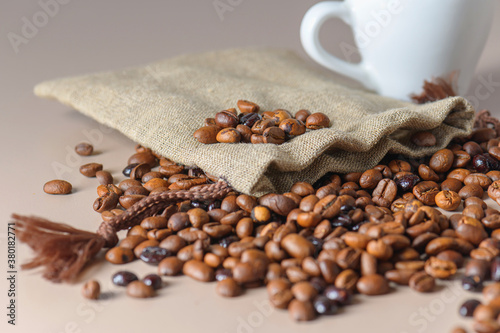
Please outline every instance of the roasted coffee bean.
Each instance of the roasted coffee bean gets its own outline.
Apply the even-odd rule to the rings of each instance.
[[[133,281],[134,281],[138,280],[137,276],[133,273],[128,271],[119,271],[112,276],[112,283],[118,286],[126,286]]]
[[[464,180],[464,184],[467,185],[478,185],[482,187],[484,189],[488,189],[492,182],[490,178],[484,174],[480,173],[470,173]]]
[[[277,127],[269,127],[264,130],[262,136],[263,134],[264,142],[266,143],[277,144],[281,144],[285,142],[285,133],[281,128]]]
[[[135,247],[133,250],[134,255],[138,258],[140,257],[144,249],[145,249],[148,247],[157,247],[159,244],[159,242],[155,240],[145,240]]]
[[[220,127],[211,125],[212,126],[204,126],[195,131],[193,135],[195,139],[197,139],[200,143],[209,144],[217,143],[217,135],[221,129]]]
[[[484,192],[482,188],[478,185],[467,185],[463,187],[462,188],[458,193],[462,200],[465,200],[470,197],[475,197],[482,198]]]
[[[249,112],[257,113],[260,109],[259,105],[258,105],[255,103],[245,100],[238,100],[237,105],[239,109],[242,113]]]
[[[87,177],[95,177],[97,171],[101,171],[103,169],[103,165],[98,163],[87,163],[89,164],[82,165],[79,170],[81,174]]]
[[[358,291],[363,294],[372,296],[373,295],[380,295],[389,293],[390,289],[388,282],[383,276],[376,274],[366,275],[361,277],[358,281],[356,286]]]
[[[325,296],[319,295],[321,296],[318,296],[314,299],[313,304],[315,311],[320,315],[332,315],[337,313],[339,309],[339,308],[336,302],[332,301]]]
[[[72,185],[68,182],[64,180],[52,180],[46,183],[45,182],[43,189],[45,193],[52,194],[68,194],[72,192]]]
[[[192,278],[201,282],[208,282],[213,281],[215,277],[214,274],[213,268],[207,265],[203,262],[195,260],[189,260],[184,264],[183,269],[183,273],[188,276]]]
[[[457,237],[465,240],[477,246],[488,236],[483,226],[480,221],[474,218],[467,216],[462,216],[458,223],[458,225],[456,229],[456,233]]]
[[[136,203],[147,197],[144,195],[124,195],[119,198],[119,202],[122,207],[126,209],[130,208],[132,206]]]
[[[307,128],[310,129],[314,130],[329,127],[330,125],[330,119],[325,114],[318,112],[319,113],[314,113],[308,116],[305,122]]]
[[[127,295],[136,298],[147,298],[155,296],[155,292],[153,288],[152,287],[145,284],[144,282],[140,281],[133,281],[127,285]]]
[[[184,263],[183,261],[182,261],[178,258],[174,256],[170,256],[172,257],[167,257],[165,258],[159,263],[158,268],[158,273],[161,275],[170,276],[174,276],[179,274],[182,270]]]
[[[411,173],[406,173],[408,174],[405,174],[395,178],[395,182],[398,188],[403,192],[407,192],[412,190],[415,185],[419,182],[420,182],[420,178],[417,176]]]
[[[143,278],[142,281],[144,284],[151,287],[155,290],[161,289],[162,285],[163,287],[163,282],[161,278],[161,277],[156,274],[149,274]]]
[[[161,216],[154,216],[146,218],[141,222],[140,226],[147,230],[156,229],[167,228],[168,223],[166,218]]]
[[[491,264],[491,269],[490,267],[491,274],[491,278],[492,280],[497,282],[500,281],[500,259],[499,257],[495,257],[497,258],[494,258]]]
[[[241,134],[236,129],[232,128],[225,128],[223,129],[217,133],[216,140],[221,143],[237,143],[241,141]]]
[[[280,122],[279,124],[279,128],[284,131],[287,135],[295,136],[304,134],[306,132],[306,128],[305,124],[301,121],[296,119],[293,119],[289,118],[291,119],[286,119]]]
[[[455,179],[461,182],[463,182],[467,176],[471,173],[471,171],[466,169],[455,169],[450,171],[447,177],[449,179]]]
[[[449,178],[447,179],[441,183],[441,190],[446,191],[452,191],[458,193],[463,187],[464,186],[462,182],[456,179],[452,178]]]
[[[412,143],[420,147],[428,147],[435,146],[437,141],[435,136],[430,132],[424,131],[420,131],[422,132],[417,132],[412,135],[411,138]]]
[[[88,143],[83,142],[78,144],[75,147],[75,151],[78,155],[83,156],[88,156],[92,155],[93,151],[93,147],[92,145]]]
[[[436,257],[431,257],[426,261],[424,269],[426,273],[430,275],[435,278],[446,279],[455,274],[457,270],[455,263],[451,261],[439,259]]]
[[[439,181],[439,177],[433,169],[432,169],[428,166],[424,164],[420,164],[418,170],[419,175],[423,180],[430,181]]]
[[[484,281],[489,274],[490,264],[484,260],[480,260],[472,259],[467,262],[465,269],[464,275],[467,276],[477,276],[482,280]]]
[[[366,171],[361,175],[361,176],[359,180],[359,184],[362,188],[369,189],[374,189],[377,185],[382,179],[383,177],[380,171],[376,169],[371,169]]]
[[[154,168],[158,163],[157,159],[152,153],[148,151],[143,151],[145,152],[140,152],[133,155],[129,157],[127,164],[131,165],[132,164],[140,164],[144,163],[148,164],[151,168]]]
[[[457,209],[460,205],[461,201],[461,199],[457,192],[451,191],[447,191],[445,190],[438,193],[435,198],[436,205],[440,208],[448,211],[452,211]]]
[[[465,276],[462,280],[462,286],[464,290],[475,292],[481,292],[483,288],[482,278],[481,280],[480,277],[476,275],[477,276]]]
[[[230,109],[228,110],[224,110],[215,114],[215,121],[217,125],[218,126],[222,128],[229,128],[233,127],[233,128],[237,126],[239,122],[239,120],[234,109]]]
[[[413,193],[417,199],[426,205],[431,206],[435,205],[435,198],[439,190],[439,185],[432,181],[424,181],[415,185],[413,189]]]
[[[85,298],[93,300],[95,300],[99,299],[100,293],[100,284],[95,280],[90,280],[83,285],[82,290],[82,294]]]
[[[488,187],[487,193],[490,198],[498,203],[500,200],[500,180],[498,180],[494,182]]]
[[[107,171],[104,171],[100,170],[102,171],[97,171],[95,175],[97,179],[101,185],[108,185],[113,184],[113,178],[111,174]]]
[[[306,121],[308,116],[311,115],[310,111],[302,109],[303,110],[299,110],[295,115],[295,119],[296,119],[303,122],[304,124]]]
[[[435,279],[424,271],[414,273],[410,278],[409,283],[410,288],[418,292],[428,292],[432,291],[435,287]]]
[[[269,221],[272,217],[270,210],[267,207],[263,206],[256,206],[252,209],[251,216],[251,217],[255,222],[260,223],[265,223]]]
[[[445,250],[436,255],[437,258],[443,260],[450,261],[454,262],[457,268],[461,268],[463,265],[464,261],[464,257],[459,252],[452,250]]]
[[[467,166],[471,160],[471,156],[466,152],[462,150],[455,150],[454,152],[453,150],[454,156],[453,168],[462,168]]]
[[[384,275],[386,279],[392,282],[396,283],[400,285],[409,285],[409,281],[411,277],[415,272],[414,270],[407,270],[409,269],[404,270],[400,270],[396,269],[397,270],[391,270],[387,271]]]
[[[245,113],[241,113],[239,117],[239,120],[240,124],[246,126],[250,128],[258,121],[262,119],[262,117],[257,113],[252,112],[249,112]]]
[[[288,306],[289,316],[295,321],[309,321],[315,319],[315,310],[311,301],[303,302],[296,299],[293,299]]]
[[[302,259],[313,255],[315,250],[313,244],[303,237],[297,234],[289,234],[281,240],[281,245],[284,250],[290,255],[295,258]]]
[[[140,259],[146,263],[154,265],[158,265],[164,258],[174,255],[171,252],[165,249],[158,246],[152,246],[144,248],[140,255]]]
[[[132,179],[141,180],[144,175],[151,171],[151,167],[149,164],[145,163],[142,163],[138,164],[134,167],[132,169],[129,176]]]
[[[106,260],[114,264],[124,264],[133,261],[135,257],[134,252],[130,249],[118,247],[113,247],[107,251],[105,256]]]
[[[374,190],[373,193],[373,202],[382,207],[390,207],[395,198],[397,194],[397,187],[396,183],[392,180],[388,179],[382,179]]]
[[[300,301],[312,301],[317,295],[317,291],[313,286],[312,284],[306,281],[302,281],[297,283],[292,286],[291,290],[295,298],[299,300]]]
[[[252,126],[251,130],[253,134],[262,135],[266,129],[274,126],[274,121],[269,119],[263,119],[258,121]]]
[[[478,300],[472,299],[466,301],[460,306],[459,310],[459,314],[464,317],[472,317],[474,312],[477,307],[477,306],[481,304]]]
[[[239,141],[246,143],[251,143],[251,138],[253,134],[250,127],[245,125],[241,125],[241,124],[236,126],[236,130],[240,133],[241,137],[241,140]]]
[[[429,166],[435,171],[438,172],[447,172],[452,166],[454,158],[454,155],[452,151],[448,149],[442,149],[433,154],[429,162]]]
[[[484,299],[487,304],[489,303],[500,296],[500,283],[493,283],[483,288],[483,292],[482,292]]]
[[[352,294],[353,293],[348,290],[343,288],[339,288],[335,286],[328,286],[324,291],[324,296],[325,296],[332,301],[336,302],[341,305],[347,305],[351,304],[353,296]]]
[[[278,110],[273,111],[271,117],[268,119],[270,119],[274,122],[275,126],[279,126],[279,124],[283,121],[287,119],[293,118],[291,113],[287,110],[282,109],[278,109]]]
[[[222,280],[219,280],[216,286],[216,293],[221,296],[226,297],[234,297],[239,296],[242,292],[242,290],[240,286],[233,278],[229,277]]]

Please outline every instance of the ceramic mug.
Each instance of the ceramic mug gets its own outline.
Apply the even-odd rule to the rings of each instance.
[[[408,100],[411,93],[421,93],[424,80],[430,80],[434,77],[447,77],[454,71],[458,71],[457,92],[462,95],[467,92],[480,56],[485,45],[493,20],[495,0],[346,0],[341,2],[335,1],[326,1],[318,3],[309,9],[303,19],[301,27],[301,42],[306,52],[318,63],[329,69],[359,81],[367,88],[373,90],[382,95]],[[347,52],[358,49],[362,59],[360,63],[350,63],[332,55],[323,48],[319,40],[319,31],[324,22],[331,18],[340,18],[353,29],[356,46],[342,45]]]

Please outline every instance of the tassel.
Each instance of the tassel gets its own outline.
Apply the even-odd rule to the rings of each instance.
[[[423,92],[420,94],[414,94],[410,96],[413,101],[418,104],[424,104],[424,103],[436,101],[450,97],[456,96],[456,93],[454,87],[456,84],[457,76],[457,72],[453,72],[447,80],[440,78],[435,78],[431,81],[424,81]]]
[[[23,270],[39,267],[44,267],[43,277],[54,282],[70,282],[74,280],[85,266],[101,249],[115,246],[118,242],[117,232],[138,225],[146,217],[154,215],[171,204],[186,200],[197,200],[222,199],[232,190],[226,182],[220,180],[216,184],[196,186],[188,190],[170,191],[146,197],[132,206],[123,213],[108,221],[102,222],[96,233],[80,230],[63,223],[57,223],[36,217],[30,217],[13,214],[12,218],[16,225],[15,232],[19,240],[29,245],[35,253],[35,258],[22,266]]]

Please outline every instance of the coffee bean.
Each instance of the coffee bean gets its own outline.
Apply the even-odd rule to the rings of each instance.
[[[106,260],[114,264],[124,264],[133,261],[135,257],[133,251],[130,249],[118,247],[113,247],[107,251],[105,256]]]
[[[188,276],[192,278],[201,282],[209,282],[214,280],[214,272],[212,268],[204,263],[200,261],[194,260],[189,260],[184,264],[183,269],[183,273]]]
[[[129,157],[127,164],[129,165],[136,164],[140,164],[144,163],[148,164],[151,168],[154,168],[158,163],[157,158],[149,151],[143,151],[145,152],[140,152],[133,155]]]
[[[395,198],[397,194],[397,187],[396,183],[392,180],[388,179],[382,179],[374,190],[373,193],[373,202],[382,207],[390,207]]]
[[[277,144],[281,144],[285,142],[285,133],[281,128],[277,127],[270,127],[266,129],[265,129],[262,135],[263,135],[264,141],[266,143]]]
[[[335,286],[330,286],[325,289],[323,294],[329,299],[332,301],[336,302],[341,305],[347,305],[351,304],[353,296],[352,294],[353,293],[348,290],[343,288],[339,288]]]
[[[433,169],[432,169],[428,166],[424,164],[420,164],[418,170],[419,175],[423,180],[430,181],[439,181],[439,177]]]
[[[297,112],[295,115],[295,119],[296,119],[303,122],[304,124],[306,121],[308,116],[311,115],[311,112],[307,110],[303,109],[298,111]]]
[[[442,149],[433,154],[429,162],[429,166],[435,171],[438,172],[447,172],[452,166],[454,158],[454,155],[452,151],[448,149]]]
[[[103,165],[98,163],[87,163],[89,164],[82,165],[79,170],[81,174],[87,177],[95,177],[97,172],[102,170],[103,169]]]
[[[286,252],[293,257],[302,259],[309,256],[312,256],[315,250],[313,245],[303,237],[297,234],[289,234],[281,241],[281,245]]]
[[[434,278],[423,271],[422,271],[414,273],[410,278],[409,283],[410,288],[418,292],[429,292],[433,290],[435,286],[435,282]]]
[[[291,318],[295,321],[309,321],[315,319],[315,311],[312,302],[308,301],[304,302],[296,299],[293,299],[288,306],[288,310]]]
[[[459,196],[464,200],[465,200],[470,197],[475,197],[482,198],[484,192],[482,188],[478,185],[466,185],[458,192]]]
[[[137,276],[133,273],[128,271],[119,271],[112,276],[112,283],[118,286],[126,286],[133,281],[134,281],[138,280]]]
[[[78,144],[75,147],[75,151],[78,155],[83,156],[88,156],[92,155],[93,151],[93,147],[92,145],[88,143],[83,142]]]
[[[113,184],[113,179],[112,174],[107,171],[104,171],[100,170],[102,171],[97,171],[95,175],[97,179],[101,185],[106,185]]]
[[[161,289],[163,282],[160,276],[159,276],[155,274],[149,274],[142,279],[142,282],[146,285],[151,287],[155,290]]]
[[[454,262],[440,259],[436,257],[430,257],[425,264],[425,272],[435,278],[446,279],[455,274],[457,270],[457,268]]]
[[[497,258],[494,258],[491,264],[491,279],[494,281],[500,281],[500,259],[499,257],[495,257]]]
[[[249,128],[249,129],[258,121],[262,119],[262,118],[258,113],[248,112],[246,113],[241,113],[239,116],[239,120],[240,124],[245,126]]]
[[[260,107],[255,103],[245,100],[238,100],[237,105],[240,111],[244,113],[247,112],[251,112],[255,113],[259,111]]]
[[[331,126],[330,125],[330,119],[325,114],[321,113],[317,112],[319,113],[314,113],[308,116],[305,123],[307,128],[310,129],[314,130],[323,128]]]
[[[127,295],[131,297],[138,298],[147,298],[155,296],[155,292],[153,288],[152,287],[145,284],[144,282],[140,281],[133,281],[127,285]]]
[[[358,281],[356,286],[358,291],[363,294],[372,296],[373,295],[380,295],[389,293],[390,290],[388,282],[383,276],[376,274],[366,275],[361,277]]]
[[[413,194],[414,194],[416,198],[426,205],[431,206],[436,205],[435,198],[439,190],[439,185],[432,181],[422,181],[414,186],[413,190]]]
[[[466,301],[460,306],[459,313],[460,315],[464,317],[472,317],[473,314],[475,309],[477,308],[477,306],[481,304],[478,300],[472,299]]]
[[[218,132],[218,133],[216,137],[216,140],[221,143],[236,143],[240,142],[241,138],[241,135],[236,129],[232,128],[225,128]]]
[[[292,293],[293,293],[294,297],[300,301],[312,301],[317,295],[317,291],[312,285],[312,284],[306,281],[302,281],[295,284],[291,289]]]
[[[114,209],[118,203],[120,197],[115,193],[113,192],[109,192],[98,198],[94,201],[93,207],[95,211],[100,213]]]
[[[456,179],[450,178],[447,179],[441,183],[441,190],[446,191],[452,191],[458,193],[463,187],[464,186],[462,182]]]
[[[234,297],[239,296],[242,292],[242,290],[240,286],[233,278],[229,277],[219,281],[218,282],[216,286],[216,291],[220,296],[227,297]]]
[[[455,210],[460,206],[461,200],[460,196],[456,192],[452,191],[445,191],[447,190],[437,193],[435,199],[436,205],[440,208],[448,211],[452,211]]]
[[[158,273],[161,275],[169,276],[173,276],[178,275],[182,270],[184,262],[174,256],[170,256],[172,257],[167,257],[165,258],[159,263],[158,268]]]
[[[475,276],[465,276],[462,280],[462,286],[464,290],[475,292],[481,292],[483,288],[483,284],[481,279],[477,275]]]
[[[140,255],[140,259],[146,263],[154,265],[158,265],[164,258],[174,255],[171,252],[165,249],[158,246],[150,246],[143,249]]]
[[[377,185],[382,179],[382,175],[380,171],[375,169],[371,169],[366,171],[360,176],[359,183],[362,188],[369,189],[374,189]]]
[[[415,132],[411,137],[411,142],[420,147],[428,147],[435,146],[437,141],[435,136],[430,132],[424,131],[420,132]]]
[[[221,129],[220,127],[211,125],[212,126],[205,126],[200,128],[193,133],[194,138],[198,140],[201,143],[206,144],[210,144],[217,143],[217,135]]]
[[[46,183],[45,182],[43,189],[45,193],[52,194],[67,194],[71,193],[72,189],[72,185],[68,182],[64,180],[52,180]]]
[[[283,120],[279,124],[279,128],[284,131],[285,134],[295,136],[301,135],[305,133],[306,132],[306,128],[305,124],[301,121],[296,119],[292,119],[291,118]]]
[[[85,298],[93,300],[95,300],[99,299],[100,293],[100,284],[95,280],[90,280],[83,285],[82,290],[82,294]]]

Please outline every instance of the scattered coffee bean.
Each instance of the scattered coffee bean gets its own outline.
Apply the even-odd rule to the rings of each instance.
[[[134,281],[138,280],[137,276],[134,273],[126,271],[119,271],[112,276],[112,281],[115,285],[120,286],[126,286],[133,281]]]
[[[52,180],[46,183],[45,182],[43,189],[45,193],[52,194],[67,194],[71,193],[72,189],[72,185],[68,182],[64,180]]]
[[[78,155],[83,156],[88,156],[92,155],[93,151],[93,147],[92,145],[88,143],[83,142],[78,144],[75,147],[75,151]]]
[[[97,172],[102,170],[103,169],[103,165],[98,163],[87,163],[89,164],[82,165],[80,168],[80,173],[85,176],[88,177],[95,177]]]
[[[133,281],[127,285],[127,295],[128,295],[135,298],[147,298],[155,296],[155,292],[153,288],[152,287],[145,284],[144,282],[140,281]]]
[[[161,277],[155,274],[149,274],[142,279],[142,282],[146,285],[151,287],[155,290],[157,290],[161,288],[163,284]]]

